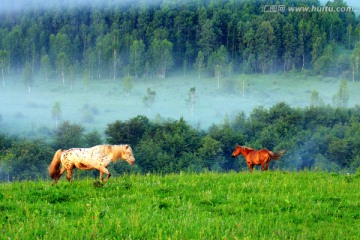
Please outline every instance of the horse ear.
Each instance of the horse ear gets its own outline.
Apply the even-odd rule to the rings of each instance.
[[[129,147],[128,143],[127,145],[126,143],[125,148],[128,149]]]

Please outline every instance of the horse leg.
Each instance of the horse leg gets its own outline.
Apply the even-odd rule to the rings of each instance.
[[[100,182],[101,182],[103,181],[102,177],[103,179],[103,173],[107,174],[107,176],[104,181],[105,183],[107,182],[111,175],[110,173],[105,167],[101,166],[98,170],[100,171]]]
[[[103,172],[102,171],[98,171],[100,172],[100,182],[104,181],[103,180]]]
[[[267,162],[265,162],[261,164],[262,170],[263,171],[267,170],[266,163]]]
[[[251,173],[253,170],[253,166],[255,166],[251,163],[249,163],[247,164],[250,171]]]
[[[262,171],[264,171],[268,170],[269,165],[269,161],[263,161],[265,162],[261,164],[262,167]]]
[[[72,176],[72,171],[74,167],[72,165],[72,167],[68,169],[67,175],[66,178],[67,178],[69,182],[71,182]]]
[[[60,171],[56,177],[55,176],[54,181],[52,185],[54,186],[58,181],[61,176],[67,169],[64,167],[63,166],[60,170]]]
[[[268,170],[271,159],[270,155],[269,157],[265,164],[265,170]]]

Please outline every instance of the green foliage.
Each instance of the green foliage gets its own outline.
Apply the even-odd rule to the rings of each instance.
[[[72,123],[68,121],[64,121],[60,123],[60,125],[55,129],[54,134],[54,149],[69,149],[75,147],[82,147],[84,144],[84,140],[83,135],[84,129],[81,125]]]
[[[349,94],[347,85],[347,81],[344,79],[342,79],[340,84],[338,92],[333,98],[333,103],[335,106],[336,107],[347,107],[348,102],[349,98]]]
[[[41,58],[41,72],[44,77],[45,77],[46,81],[47,83],[48,81],[49,73],[51,69],[50,59],[48,55],[49,54],[44,54]]]
[[[108,143],[113,144],[129,144],[134,147],[138,144],[143,137],[146,132],[150,130],[152,125],[147,117],[143,116],[138,116],[127,121],[115,121],[114,123],[108,124],[107,129],[106,127],[105,133],[108,137],[106,139]]]
[[[260,24],[255,34],[256,44],[258,51],[257,57],[259,61],[259,66],[261,70],[262,73],[264,74],[271,71],[273,66],[275,53],[276,52],[275,45],[275,34],[274,29],[269,21],[265,21]]]
[[[229,55],[229,60],[239,72],[255,72],[259,73],[310,69],[325,75],[330,71],[339,76],[344,71],[353,72],[354,80],[359,78],[357,55],[347,60],[346,69],[330,69],[335,60],[331,61],[328,49],[329,44],[333,43],[332,50],[344,48],[352,52],[360,38],[359,24],[353,12],[341,12],[333,11],[329,14],[319,11],[312,11],[308,14],[302,15],[298,12],[277,13],[261,11],[262,2],[234,1],[172,1],[159,0],[142,2],[112,1],[104,6],[97,3],[91,3],[85,8],[74,8],[65,4],[55,5],[51,3],[39,12],[32,3],[26,8],[17,10],[16,16],[10,11],[4,10],[0,17],[0,51],[6,51],[7,55],[5,64],[9,72],[15,73],[29,62],[34,73],[40,72],[47,79],[49,70],[56,69],[57,76],[65,83],[70,68],[78,63],[82,69],[88,69],[91,79],[111,78],[116,79],[129,74],[135,78],[150,75],[164,78],[174,68],[194,66],[199,73],[212,54],[223,46]],[[293,7],[317,7],[320,3],[316,1],[285,1],[284,5]],[[214,74],[217,67],[217,74],[229,67],[216,64],[209,67],[209,73]],[[346,8],[346,3],[342,1],[325,3],[334,9],[340,6]],[[333,59],[337,58],[335,50]]]
[[[134,41],[130,47],[130,58],[131,74],[137,78],[143,75],[145,64],[145,45],[142,40],[134,40]]]
[[[279,161],[271,161],[270,168],[291,170],[310,169],[316,169],[326,171],[336,171],[343,170],[353,173],[359,166],[360,147],[359,126],[360,116],[358,108],[350,109],[313,106],[304,109],[292,108],[284,103],[280,103],[268,109],[261,107],[254,109],[248,118],[243,112],[230,120],[226,117],[223,123],[211,126],[207,131],[193,128],[183,119],[152,122],[145,116],[138,116],[126,121],[119,120],[109,124],[105,131],[106,143],[113,144],[131,144],[136,160],[136,166],[118,165],[112,166],[117,174],[126,172],[151,173],[169,173],[185,171],[198,172],[210,170],[214,171],[247,170],[243,156],[234,159],[230,157],[234,148],[235,144],[246,145],[257,149],[266,148],[275,152],[284,148],[286,152]],[[28,145],[28,141],[5,137],[0,138],[1,160],[0,164],[3,181],[14,174],[23,161],[26,169],[16,176],[19,180],[35,176],[29,172],[39,172],[38,177],[47,176],[45,166],[49,163],[55,150],[77,147],[89,147],[103,143],[101,134],[95,131],[84,134],[83,126],[64,121],[55,130],[52,143],[38,142]],[[47,158],[42,158],[43,154],[28,154],[32,161],[27,160],[27,152],[19,153],[19,141],[23,144],[25,149],[33,148],[51,152]],[[35,162],[41,162],[44,166],[36,165],[31,165]],[[82,171],[79,176],[88,175]]]
[[[52,188],[49,181],[26,181],[0,184],[1,231],[3,238],[10,239],[83,239],[175,239],[293,239],[355,239],[360,235],[359,228],[355,227],[359,219],[359,206],[357,202],[359,179],[357,175],[328,174],[308,171],[293,173],[277,171],[264,174],[257,172],[249,174],[231,172],[226,174],[214,173],[190,174],[186,173],[165,175],[127,175],[112,179],[101,187],[90,179],[86,179],[69,184],[64,178]]]
[[[150,53],[152,66],[155,74],[160,78],[165,78],[168,70],[172,67],[173,63],[173,58],[172,54],[173,50],[173,44],[169,41],[167,39],[161,40],[155,38],[151,43],[150,48]]]
[[[90,147],[102,144],[102,140],[101,135],[98,131],[94,130],[94,131],[88,133],[84,135],[85,147]]]
[[[5,172],[7,176],[8,180],[21,180],[40,179],[47,177],[47,170],[48,160],[52,159],[53,151],[50,146],[39,140],[32,141],[24,139],[18,139],[17,141],[12,143],[11,148],[5,148],[4,151],[5,155],[1,159],[0,166],[5,168]],[[3,175],[1,180],[6,180],[3,177]]]
[[[4,88],[5,84],[5,72],[8,62],[8,56],[7,56],[8,54],[6,50],[0,50],[0,67],[1,71],[2,85]]]
[[[55,126],[57,129],[60,120],[61,118],[61,106],[59,102],[55,102],[52,108],[52,117],[55,121]]]
[[[324,105],[324,103],[322,99],[320,98],[319,93],[318,91],[314,90],[311,93],[311,101],[310,106],[313,107],[320,107]]]
[[[280,103],[268,109],[261,107],[254,109],[248,118],[243,112],[232,119],[226,117],[221,124],[211,126],[207,131],[193,128],[184,119],[174,120],[164,120],[153,122],[144,116],[138,116],[126,121],[116,121],[108,125],[105,131],[106,143],[113,144],[131,144],[136,160],[136,166],[131,166],[120,164],[113,165],[114,173],[160,173],[164,174],[184,171],[188,172],[246,170],[245,162],[242,156],[235,159],[231,158],[235,144],[246,145],[257,149],[266,148],[275,152],[281,149],[286,149],[285,154],[277,161],[271,161],[270,169],[296,170],[307,169],[315,169],[325,171],[347,171],[353,174],[360,165],[360,145],[359,124],[360,118],[359,109],[333,108],[329,106],[312,106],[304,109],[292,108],[284,103]],[[16,179],[23,179],[47,176],[45,165],[49,164],[56,149],[67,149],[75,147],[89,147],[103,143],[100,132],[95,131],[84,134],[84,130],[82,126],[65,121],[61,123],[54,133],[52,143],[47,143],[40,141],[30,142],[24,139],[18,139],[4,136],[0,138],[1,159],[0,166],[0,179],[5,180],[16,174]],[[33,153],[29,154],[23,149],[33,148],[40,153]],[[21,164],[27,166],[17,174]],[[81,171],[78,176],[88,175],[85,171]]]
[[[196,56],[196,61],[194,65],[194,66],[198,73],[198,77],[199,79],[201,78],[201,74],[203,71],[205,67],[205,62],[204,58],[205,59],[203,54],[202,51],[199,51],[197,57]]]

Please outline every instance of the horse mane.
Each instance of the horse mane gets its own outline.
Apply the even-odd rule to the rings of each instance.
[[[241,146],[242,148],[246,150],[251,150],[249,151],[254,150],[256,149],[253,148],[245,146]]]
[[[122,156],[122,155],[125,151],[126,150],[126,146],[130,146],[126,144],[116,145],[105,144],[103,145],[99,145],[92,147],[95,148],[100,152],[103,154],[110,156],[111,156],[110,158],[114,161]]]
[[[102,145],[98,145],[93,148],[97,148],[101,153],[105,154],[112,153],[112,145],[106,144]]]

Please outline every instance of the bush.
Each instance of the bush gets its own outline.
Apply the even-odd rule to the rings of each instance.
[[[68,121],[63,121],[58,127],[55,131],[54,134],[54,148],[57,149],[67,149],[77,147],[83,147],[84,145],[84,137],[83,135],[84,129],[81,125],[72,123]]]

